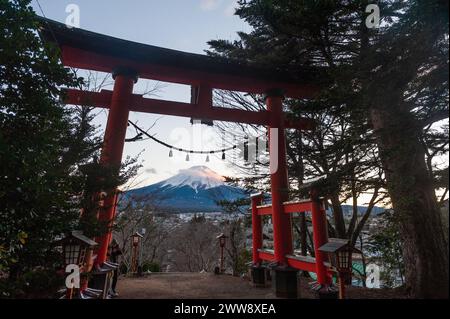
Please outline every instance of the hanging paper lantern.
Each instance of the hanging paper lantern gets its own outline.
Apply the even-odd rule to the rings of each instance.
[[[173,157],[173,154],[172,147],[169,152],[169,157]]]
[[[222,154],[222,160],[225,160],[225,152],[223,149]]]
[[[189,154],[186,154],[186,161],[189,161]]]
[[[209,156],[210,155],[207,155],[206,160],[206,162],[209,162],[210,161]]]

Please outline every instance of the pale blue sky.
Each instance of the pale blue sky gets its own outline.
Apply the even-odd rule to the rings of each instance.
[[[137,42],[201,54],[208,48],[207,41],[214,39],[225,39],[232,40],[237,38],[236,31],[250,31],[250,26],[233,14],[236,0],[134,0],[122,1],[100,0],[73,0],[69,1],[55,0],[38,0],[46,17],[64,23],[68,15],[65,8],[70,4],[77,4],[80,9],[80,27],[92,31]],[[207,165],[212,169],[223,175],[233,175],[232,165],[218,158],[211,158],[210,163],[205,163],[205,157],[198,155],[190,156],[190,162],[185,162],[185,153],[169,159],[167,149],[151,141],[143,141],[135,143],[126,143],[124,155],[136,156],[142,149],[145,149],[140,158],[145,161],[134,186],[144,186],[161,180],[171,176],[181,169],[196,165]],[[209,150],[222,146],[220,137],[213,129],[206,137],[204,133],[201,143],[198,138],[193,138],[196,127],[192,127],[188,118],[175,117],[138,113],[130,113],[130,119],[138,122],[143,127],[148,127],[158,120],[150,132],[166,142],[182,147]],[[189,102],[190,92],[189,86],[169,85],[158,91],[158,98]],[[106,110],[98,116],[96,122],[104,129],[106,121]],[[139,80],[134,92],[142,93],[146,85],[146,80]],[[32,0],[32,5],[38,14],[43,15],[36,0]],[[133,137],[133,130],[129,128],[128,137]],[[207,128],[202,126],[203,133]]]

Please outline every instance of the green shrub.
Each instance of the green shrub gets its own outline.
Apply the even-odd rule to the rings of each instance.
[[[251,251],[244,249],[242,249],[238,258],[238,263],[237,268],[236,270],[238,274],[246,273],[248,269],[248,263],[252,261],[252,255]]]
[[[0,298],[39,298],[43,299],[48,298],[52,298],[60,287],[64,286],[64,278],[58,276],[54,270],[50,269],[37,268],[31,271],[26,272],[16,280],[12,281],[5,278],[0,280]]]
[[[23,279],[15,281],[11,281],[5,278],[1,279],[0,280],[0,299],[10,299],[25,298],[25,292],[23,291],[24,283]]]
[[[30,271],[24,274],[23,278],[25,282],[24,290],[27,295],[40,297],[51,296],[57,291],[59,287],[64,285],[64,279],[56,275],[55,271],[51,270],[43,269],[38,269],[36,270]]]

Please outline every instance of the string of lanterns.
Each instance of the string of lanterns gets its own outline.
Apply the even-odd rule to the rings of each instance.
[[[229,147],[220,149],[206,151],[202,150],[193,150],[177,147],[176,147],[158,139],[148,133],[142,129],[136,124],[129,120],[128,119],[128,123],[134,127],[138,134],[135,137],[124,140],[127,142],[141,140],[143,135],[144,135],[156,142],[168,148],[169,148],[169,157],[173,157],[173,151],[175,150],[181,152],[186,152],[186,161],[190,160],[189,154],[206,154],[206,162],[210,162],[210,154],[217,154],[222,153],[222,161],[226,159],[225,153],[232,150],[236,149],[238,145],[233,145]],[[248,145],[248,141],[243,143],[244,147],[244,158],[247,162],[248,158],[248,152],[249,148]],[[256,150],[258,153],[258,137],[256,137]],[[266,149],[268,149],[268,145],[266,141]],[[248,139],[248,137],[245,138]]]

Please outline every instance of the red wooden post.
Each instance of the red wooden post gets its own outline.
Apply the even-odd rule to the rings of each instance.
[[[257,212],[257,206],[262,204],[262,193],[258,193],[251,195],[252,222],[252,247],[253,265],[260,265],[261,261],[259,257],[258,249],[262,249],[263,240],[262,227],[262,223],[261,216]]]
[[[112,73],[115,80],[113,93],[111,101],[103,145],[100,161],[101,164],[108,165],[115,165],[119,167],[121,163],[123,150],[125,141],[125,137],[128,124],[129,107],[133,89],[133,86],[137,79],[136,74],[131,70],[122,68]],[[105,199],[104,204],[104,208],[100,209],[99,216],[99,221],[108,221],[111,226],[115,214],[116,204],[116,196],[115,192]],[[101,264],[105,262],[107,258],[107,253],[111,231],[98,238],[99,248],[97,255],[96,263]]]
[[[135,245],[132,237],[131,248],[131,273],[136,273],[137,254],[137,245]]]
[[[345,279],[343,275],[342,274],[338,274],[339,293],[339,299],[345,299],[346,290],[345,283]]]
[[[289,214],[284,214],[283,209],[283,202],[287,201],[288,197],[288,178],[286,160],[286,152],[285,137],[284,120],[282,108],[282,104],[283,96],[281,90],[272,90],[267,93],[266,100],[267,109],[270,113],[271,123],[269,127],[269,142],[270,164],[271,182],[272,204],[272,216],[275,260],[282,265],[287,264],[287,260],[286,255],[292,253],[292,237],[291,218]]]
[[[317,190],[313,189],[311,190],[312,210],[313,240],[316,264],[317,283],[324,285],[328,285],[332,282],[330,276],[328,276],[326,266],[325,268],[324,262],[327,261],[327,257],[326,253],[319,251],[319,248],[328,242],[328,237],[326,213],[322,203],[318,196]]]
[[[118,204],[119,195],[119,191],[116,191],[114,195],[114,210],[113,215],[111,219],[111,227],[112,225],[116,215],[116,208]],[[112,232],[109,232],[108,235],[107,240],[108,246],[109,248],[109,243],[111,243],[112,239]]]

